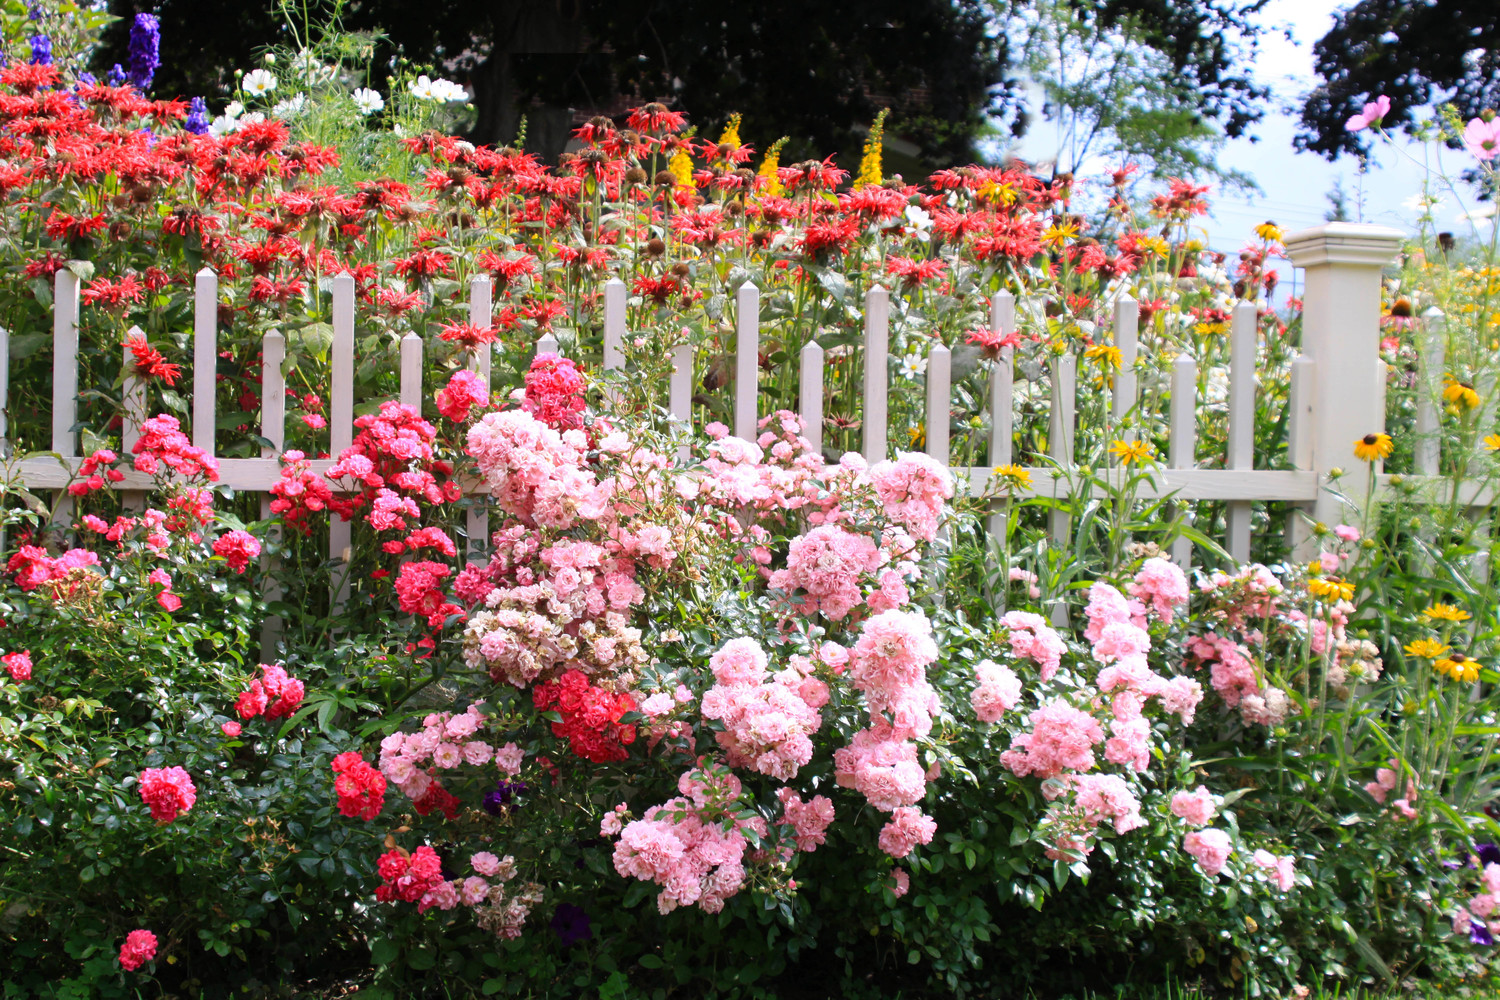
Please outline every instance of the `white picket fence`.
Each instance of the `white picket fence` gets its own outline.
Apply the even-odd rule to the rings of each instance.
[[[1231,326],[1227,453],[1222,468],[1196,468],[1197,369],[1195,359],[1180,354],[1171,367],[1168,454],[1136,496],[1227,502],[1225,548],[1241,562],[1249,558],[1252,504],[1284,500],[1305,509],[1310,518],[1332,525],[1348,516],[1339,500],[1322,488],[1332,469],[1344,470],[1338,486],[1347,497],[1364,498],[1370,470],[1352,457],[1353,441],[1383,428],[1386,366],[1378,357],[1381,269],[1400,247],[1401,232],[1372,226],[1332,224],[1293,235],[1285,244],[1295,265],[1305,268],[1303,347],[1291,371],[1288,426],[1292,471],[1254,469],[1256,307],[1244,302],[1235,309]],[[81,462],[77,440],[79,282],[64,269],[55,275],[52,455],[19,461],[20,480],[31,490],[63,489]],[[279,478],[285,435],[284,336],[274,331],[265,334],[260,433],[269,443],[259,458],[220,458],[221,480],[234,490],[264,495]],[[862,453],[872,463],[888,456],[889,292],[875,286],[865,297]],[[191,417],[192,443],[210,453],[214,450],[218,281],[207,268],[196,278]],[[1010,495],[1065,497],[1076,488],[1065,471],[1075,467],[1077,376],[1075,356],[1066,354],[1052,362],[1049,459],[1056,466],[1033,469],[1033,485]],[[331,455],[353,442],[356,300],[354,279],[345,273],[332,279]],[[753,440],[759,416],[759,290],[748,283],[738,290],[733,434]],[[1027,457],[1013,455],[1013,357],[1008,347],[991,369],[988,466],[953,470],[976,496],[984,491],[993,467]],[[950,464],[951,351],[937,343],[929,351],[925,380],[925,451],[942,464]],[[1124,297],[1114,307],[1113,342],[1123,357],[1109,407],[1117,424],[1137,405],[1138,304]],[[799,400],[807,438],[820,450],[823,442],[824,350],[814,341],[801,349]],[[626,285],[616,278],[604,286],[604,368],[620,369],[627,330]],[[421,408],[424,340],[410,332],[400,342],[400,401]],[[676,347],[667,402],[675,420],[691,420],[693,348]],[[1417,455],[1421,476],[1408,478],[1420,496],[1442,503],[1435,434]],[[145,387],[132,376],[125,381],[124,450],[138,439],[144,414]],[[481,275],[469,285],[469,322],[487,327],[493,318],[491,281]],[[1001,336],[1015,330],[1016,302],[1002,291],[992,299],[991,326]],[[350,525],[333,518],[329,541],[330,559],[349,562]],[[1436,388],[1424,393],[1418,429],[1437,430],[1439,413]],[[0,414],[8,403],[9,337],[0,330]],[[1436,380],[1442,371],[1441,336],[1428,338],[1426,380]],[[138,502],[152,481],[132,471],[121,485],[128,503]],[[478,507],[468,515],[470,539],[487,538],[487,516]],[[1299,556],[1311,552],[1305,517],[1290,525]],[[1061,510],[1052,516],[1051,532],[1059,543],[1066,542],[1069,520]],[[1460,503],[1489,503],[1489,494],[1469,483]],[[1173,556],[1186,565],[1191,546],[1180,538]],[[484,351],[476,367],[488,384],[490,354]],[[549,334],[538,341],[537,350],[558,350]],[[991,532],[1005,528],[998,512],[990,521]],[[1127,472],[1116,467],[1102,474],[1118,479]],[[310,462],[320,474],[332,461]]]

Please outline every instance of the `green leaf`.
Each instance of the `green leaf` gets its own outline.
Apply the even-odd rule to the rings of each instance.
[[[661,969],[664,965],[663,959],[653,954],[647,954],[642,956],[638,960],[638,964],[642,967],[648,969]]]

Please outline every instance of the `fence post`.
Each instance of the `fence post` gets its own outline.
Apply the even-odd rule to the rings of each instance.
[[[885,460],[887,444],[888,384],[887,362],[889,347],[889,293],[883,286],[873,285],[867,293],[865,303],[865,345],[862,425],[864,457],[871,466]]]
[[[1362,504],[1370,483],[1370,466],[1354,457],[1352,449],[1356,440],[1384,430],[1383,393],[1373,393],[1372,370],[1379,358],[1381,269],[1394,258],[1406,236],[1399,229],[1365,224],[1330,223],[1290,235],[1284,245],[1293,265],[1305,269],[1302,354],[1313,360],[1311,394],[1314,404],[1311,438],[1311,461],[1322,485],[1333,468],[1345,470],[1336,487],[1345,495]],[[1313,520],[1331,526],[1346,519],[1342,501],[1321,490],[1313,505]]]

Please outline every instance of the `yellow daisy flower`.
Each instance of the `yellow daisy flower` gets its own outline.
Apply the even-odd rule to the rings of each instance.
[[[1383,433],[1368,434],[1354,443],[1353,449],[1356,458],[1371,462],[1389,457],[1393,450],[1393,442],[1389,435]]]
[[[1270,243],[1279,243],[1283,241],[1284,233],[1282,229],[1273,222],[1267,221],[1255,227],[1254,232],[1264,241]]]
[[[1001,487],[1008,490],[1029,489],[1032,485],[1032,479],[1031,472],[1025,467],[1013,464],[1009,464],[996,467],[993,471],[993,475],[1001,481]]]
[[[1106,366],[1117,370],[1121,368],[1123,359],[1121,351],[1116,346],[1105,344],[1098,344],[1088,348],[1085,352],[1085,358],[1098,362],[1102,366]]]
[[[1314,596],[1335,601],[1346,600],[1352,600],[1354,592],[1353,583],[1333,577],[1323,579],[1313,579],[1308,581],[1308,589]]]
[[[1478,408],[1480,404],[1480,398],[1471,385],[1457,380],[1450,374],[1445,374],[1445,385],[1442,395],[1444,402],[1451,408],[1458,410],[1472,410]]]
[[[1463,653],[1453,652],[1447,656],[1434,662],[1433,666],[1435,671],[1452,679],[1457,682],[1470,683],[1477,681],[1481,665],[1478,661],[1468,658]]]
[[[1438,659],[1448,652],[1450,647],[1447,645],[1432,639],[1422,638],[1413,641],[1403,648],[1406,654],[1415,658]]]
[[[1500,434],[1489,434],[1482,439],[1483,446],[1490,452],[1495,452],[1500,451]]]
[[[1469,613],[1454,606],[1443,603],[1436,603],[1426,608],[1422,615],[1430,619],[1454,622],[1462,622],[1467,620],[1471,617]]]
[[[1122,440],[1115,440],[1110,446],[1108,450],[1110,454],[1120,459],[1122,463],[1127,465],[1153,459],[1152,447],[1148,442],[1142,441],[1129,442]]]

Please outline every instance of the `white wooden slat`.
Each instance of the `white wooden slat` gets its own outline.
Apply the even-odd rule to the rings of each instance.
[[[147,387],[136,371],[132,352],[126,345],[123,349],[123,380],[121,424],[122,451],[129,455],[140,438],[142,425],[146,417]],[[133,326],[126,332],[126,344],[134,340],[146,340],[146,334],[137,326]]]
[[[474,276],[470,281],[469,302],[469,323],[475,327],[488,328],[493,324],[493,280],[486,274]],[[476,346],[470,366],[482,376],[487,391],[491,383],[494,343]]]
[[[1013,347],[1002,347],[992,368],[989,393],[990,427],[988,461],[992,468],[1012,464],[1013,438],[1013,394],[1014,390]],[[1016,330],[1016,299],[1009,291],[1000,291],[994,295],[991,302],[990,325],[992,334],[1003,339]],[[987,518],[987,530],[997,547],[1003,547],[1007,529],[1008,514],[998,509]],[[995,597],[997,610],[1003,610],[1006,592],[1003,585]]]
[[[1191,470],[1196,464],[1196,402],[1197,366],[1194,358],[1184,353],[1174,359],[1171,377],[1171,398],[1169,414],[1168,468]],[[1185,573],[1191,566],[1193,544],[1190,539],[1180,536],[1172,542],[1172,559]]]
[[[354,335],[355,317],[355,281],[348,273],[342,273],[333,278],[332,311],[333,338],[332,349],[332,400],[331,405],[330,452],[335,458],[353,443]],[[332,604],[335,616],[347,602],[350,585],[348,567],[351,560],[351,524],[334,515],[329,518],[329,558],[335,564],[332,575]]]
[[[863,455],[871,466],[886,459],[888,435],[889,293],[883,286],[875,285],[867,292],[865,304],[865,346],[862,426],[863,436]]]
[[[625,283],[620,278],[612,278],[605,284],[604,295],[603,368],[607,371],[619,370],[624,364],[623,345],[626,333],[626,306],[627,300]]]
[[[1257,307],[1254,303],[1242,302],[1235,306],[1232,316],[1228,405],[1229,411],[1226,468],[1233,470],[1248,470],[1254,467],[1255,364],[1258,335]],[[1251,505],[1244,501],[1231,501],[1226,508],[1226,549],[1238,563],[1248,562],[1250,554]]]
[[[759,329],[760,323],[759,290],[752,282],[746,281],[736,292],[737,314],[735,376],[734,435],[747,441],[754,441],[757,436],[759,385]]]
[[[680,464],[686,464],[691,454],[691,445],[687,438],[691,430],[692,387],[694,350],[691,344],[680,344],[671,351],[672,373],[669,384],[669,412],[674,422],[676,431],[684,434],[684,439],[677,452],[677,459]]]
[[[825,351],[816,341],[810,340],[802,349],[800,357],[799,414],[803,423],[802,435],[809,443],[814,453],[821,454],[823,443],[823,416]]]
[[[1442,377],[1445,361],[1445,317],[1442,310],[1434,306],[1422,314],[1419,327],[1420,337],[1420,358],[1416,390],[1414,466],[1418,473],[1426,475],[1438,475],[1440,460],[1440,436]]]
[[[1076,406],[1076,356],[1070,352],[1052,359],[1052,396],[1049,420],[1049,455],[1060,468],[1066,471],[1073,469],[1074,461]],[[1063,510],[1054,510],[1049,513],[1049,533],[1054,544],[1066,547],[1070,540],[1070,516]]]
[[[268,458],[278,458],[285,449],[285,381],[282,368],[286,355],[286,339],[279,330],[273,329],[264,334],[262,350],[262,373],[261,436],[270,443],[262,447],[262,456]]]
[[[1294,469],[1311,471],[1314,467],[1316,360],[1305,354],[1300,354],[1291,364],[1288,394],[1288,416],[1287,420],[1288,456]],[[1296,507],[1289,513],[1286,528],[1287,543],[1297,561],[1305,562],[1317,555],[1317,540],[1313,537],[1305,514],[1311,514],[1311,508]]]
[[[79,283],[77,276],[70,270],[63,268],[56,272],[54,294],[54,331],[52,439],[51,450],[62,456],[77,455],[77,436],[74,428],[77,422],[78,388],[78,355]]]
[[[1120,370],[1115,374],[1113,396],[1113,417],[1117,425],[1126,418],[1137,402],[1137,381],[1136,368],[1138,352],[1139,305],[1134,298],[1125,295],[1116,301],[1114,313],[1114,346],[1120,351],[1121,359]],[[1135,432],[1131,431],[1120,431],[1120,436],[1126,440],[1135,440]]]
[[[212,456],[215,448],[216,413],[215,403],[218,359],[217,346],[218,282],[214,270],[204,267],[195,276],[192,420],[192,439],[194,445]]]
[[[400,403],[422,410],[422,369],[424,344],[422,338],[412,330],[400,339]],[[488,349],[490,345],[481,345],[479,349],[482,353]]]
[[[8,329],[0,327],[0,459],[9,459],[11,450],[8,438],[9,372],[10,334]],[[3,543],[0,543],[0,550],[3,550]]]
[[[946,467],[949,463],[950,451],[951,369],[951,351],[941,343],[935,342],[929,352],[926,376],[926,391],[925,424],[926,454]]]

